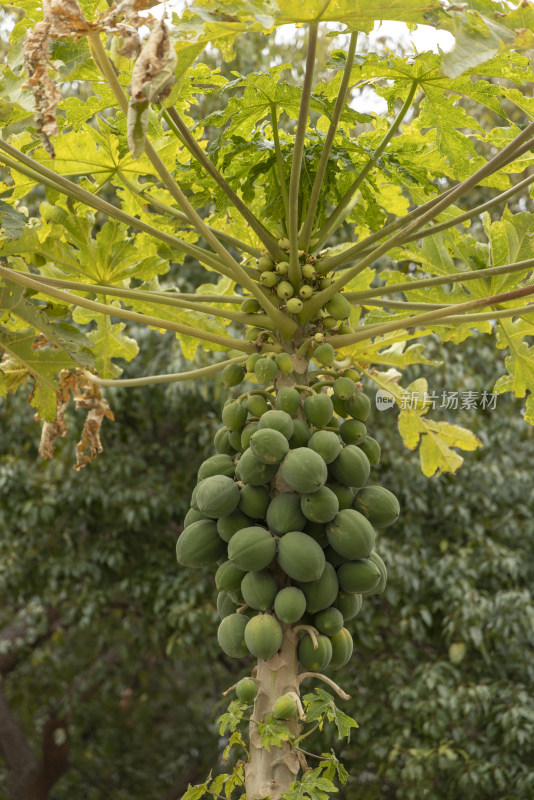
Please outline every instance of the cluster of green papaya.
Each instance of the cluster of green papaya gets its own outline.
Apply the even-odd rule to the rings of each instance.
[[[298,315],[304,308],[306,302],[316,293],[325,289],[332,284],[333,278],[325,275],[321,270],[321,261],[299,250],[300,262],[301,284],[297,291],[288,279],[289,261],[275,261],[268,255],[261,255],[256,262],[259,275],[259,283],[272,293],[276,305],[291,314]],[[350,318],[351,306],[347,299],[340,293],[336,293],[312,321],[311,332],[340,333],[347,333],[351,331],[346,321]],[[246,297],[241,305],[241,310],[247,314],[261,313],[262,309],[254,297]],[[259,328],[250,327],[246,332],[246,338],[252,341],[259,335],[264,335],[267,341],[270,333]],[[281,239],[279,243],[285,249],[284,245],[288,240]]]
[[[201,465],[184,529],[177,542],[177,559],[181,565],[196,567],[217,564],[215,582],[219,593],[217,605],[221,620],[218,632],[219,645],[228,656],[242,657],[249,653],[261,659],[270,659],[281,647],[284,624],[316,629],[313,636],[303,627],[297,655],[303,669],[314,671],[344,666],[352,654],[353,640],[345,624],[360,612],[363,596],[384,591],[387,571],[375,548],[376,530],[394,523],[400,512],[396,497],[384,487],[367,484],[371,467],[380,461],[380,445],[367,434],[365,422],[370,411],[370,402],[354,379],[358,374],[349,371],[338,376],[330,375],[312,386],[286,386],[276,391],[254,390],[226,403],[222,413],[223,426],[215,433],[215,454]],[[248,364],[260,383],[267,384],[280,374],[281,357],[253,357]],[[244,377],[244,369],[228,366],[224,382],[231,386]]]

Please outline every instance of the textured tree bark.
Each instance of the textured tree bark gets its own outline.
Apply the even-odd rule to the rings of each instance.
[[[297,635],[292,632],[291,626],[284,625],[284,635],[280,652],[267,661],[258,660],[255,677],[259,685],[259,689],[250,726],[250,759],[245,768],[247,800],[257,800],[268,797],[272,800],[278,800],[296,778],[300,767],[299,757],[287,742],[280,748],[271,747],[269,751],[262,745],[256,722],[262,722],[272,711],[274,703],[279,696],[291,692],[299,693],[298,679]],[[292,732],[299,734],[299,721],[295,717],[285,722]]]

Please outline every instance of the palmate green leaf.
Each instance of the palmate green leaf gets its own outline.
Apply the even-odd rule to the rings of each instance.
[[[204,795],[208,793],[208,786],[211,780],[211,772],[210,775],[206,781],[202,784],[194,785],[189,784],[186,791],[182,796],[181,800],[200,800]]]
[[[350,740],[350,729],[359,727],[356,721],[337,708],[334,697],[323,689],[317,688],[314,693],[308,694],[303,697],[303,702],[306,712],[306,721],[309,723],[314,722],[318,722],[320,731],[326,722],[333,722],[336,726],[339,739],[346,738]]]
[[[499,266],[519,262],[534,257],[534,214],[527,212],[523,212],[512,214],[507,206],[500,219],[492,222],[489,213],[485,213],[482,218],[485,233],[488,239],[490,250],[490,266]],[[487,282],[489,289],[488,294],[496,294],[514,288],[529,274],[530,270],[510,275],[494,276]]]
[[[496,329],[496,341],[498,349],[509,349],[509,355],[505,357],[505,365],[509,373],[500,377],[495,384],[494,390],[498,393],[513,392],[516,397],[523,398],[527,392],[532,393],[534,386],[534,346],[524,340],[528,338],[531,342],[534,335],[534,315],[528,317],[514,320],[510,319],[499,320]],[[532,401],[530,400],[528,408],[530,413],[528,421],[532,421]]]
[[[482,442],[470,431],[460,426],[443,421],[434,421],[426,416],[428,410],[439,400],[429,392],[426,379],[420,378],[404,388],[399,384],[399,373],[394,370],[386,372],[380,372],[376,370],[365,370],[366,374],[379,388],[391,394],[400,410],[398,422],[399,431],[404,443],[410,450],[414,450],[419,446],[419,452],[422,472],[427,477],[455,471],[463,464],[463,457],[452,448],[470,451],[482,446]]]
[[[452,16],[447,29],[455,36],[455,46],[449,53],[445,53],[442,60],[442,72],[454,79],[468,69],[486,61],[497,54],[503,41],[509,45],[513,44],[515,38],[512,32],[490,17],[491,9],[487,7],[488,16],[483,17],[478,11],[471,9],[461,17]]]
[[[231,733],[235,732],[242,721],[248,707],[247,704],[237,700],[232,700],[229,704],[226,712],[219,717],[217,721],[219,726],[219,732],[222,737],[228,732]]]
[[[424,364],[434,366],[439,366],[441,362],[429,358],[424,354],[424,343],[418,343],[407,345],[408,341],[428,334],[430,331],[424,331],[415,335],[408,331],[400,330],[378,337],[371,342],[363,342],[340,349],[339,353],[341,357],[351,356],[355,365],[385,365],[401,369],[411,364]]]
[[[24,214],[2,200],[0,200],[0,233],[2,233],[9,239],[18,239],[23,232],[28,218]]]
[[[30,399],[31,404],[43,419],[51,421],[56,418],[58,382],[56,377],[62,369],[73,369],[78,366],[77,362],[64,350],[48,346],[40,348],[34,348],[36,334],[33,328],[22,331],[13,331],[0,324],[0,349],[6,352],[11,358],[6,362],[0,362],[0,394],[4,394],[22,382],[21,365],[25,373],[25,377],[33,378],[34,386]],[[16,378],[10,373],[14,370]]]
[[[327,778],[322,776],[322,767],[316,767],[305,772],[300,781],[292,783],[287,791],[280,796],[286,800],[327,800],[329,795],[338,791],[337,787]]]
[[[336,778],[343,786],[349,777],[346,769],[337,757],[333,750],[329,753],[322,753],[320,758],[324,759],[319,763],[318,768],[322,770],[322,776],[333,782]]]
[[[273,747],[281,747],[284,742],[290,741],[293,736],[287,725],[277,719],[271,714],[262,722],[257,724],[257,730],[261,740],[262,745],[268,752]]]
[[[73,319],[80,324],[96,323],[95,327],[86,334],[94,345],[94,365],[100,377],[107,379],[120,377],[123,370],[111,360],[119,358],[130,361],[139,353],[139,346],[136,340],[128,336],[124,332],[127,326],[123,323],[112,323],[110,316],[95,313],[82,308],[76,308],[73,312]]]

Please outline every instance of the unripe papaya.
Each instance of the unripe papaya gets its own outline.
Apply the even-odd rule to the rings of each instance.
[[[289,250],[290,248],[290,242],[288,238],[287,237],[283,237],[278,240],[278,244],[281,249],[285,250]]]
[[[338,499],[339,507],[339,511],[353,507],[354,495],[350,487],[340,484],[328,483],[327,485],[329,489],[335,493]]]
[[[269,531],[257,525],[237,531],[228,542],[228,558],[237,566],[246,571],[257,571],[266,568],[274,559],[276,552],[276,542]]]
[[[290,587],[282,588],[277,594],[274,601],[274,610],[278,618],[282,621],[288,623],[294,623],[301,619],[305,611],[306,605],[306,598],[303,592],[296,587]]]
[[[341,590],[348,593],[368,594],[373,592],[377,588],[381,578],[380,571],[376,565],[368,559],[349,562],[338,568],[338,578]]]
[[[277,354],[275,358],[278,368],[282,373],[287,375],[293,373],[293,362],[292,358],[290,354],[285,352]]]
[[[299,531],[293,531],[283,535],[278,544],[278,561],[281,567],[288,576],[297,581],[314,581],[320,579],[325,567],[325,558],[322,548],[308,535]]]
[[[381,450],[379,443],[373,438],[369,436],[365,436],[363,440],[359,444],[360,449],[365,453],[371,465],[374,466],[380,464]]]
[[[286,261],[282,261],[277,264],[276,263],[275,269],[278,274],[283,276],[287,274],[289,270],[289,263]]]
[[[336,495],[329,489],[325,486],[319,488],[316,492],[302,495],[301,502],[301,509],[304,516],[310,521],[320,523],[327,523],[334,519],[338,513],[339,509],[339,502]]]
[[[214,439],[214,446],[217,453],[222,454],[234,455],[235,449],[230,445],[228,438],[228,431],[226,427],[222,427],[217,430]]]
[[[274,360],[266,357],[262,357],[257,360],[254,366],[254,371],[259,383],[264,385],[271,383],[274,379],[278,371],[278,368]]]
[[[237,509],[230,514],[222,517],[217,520],[217,530],[219,535],[223,541],[228,542],[237,531],[251,526],[251,519],[244,514],[238,509]]]
[[[310,430],[307,424],[303,419],[297,418],[293,419],[294,427],[294,432],[289,440],[290,448],[294,450],[306,446],[310,437]]]
[[[176,547],[176,556],[179,564],[193,568],[199,568],[213,564],[225,556],[226,550],[225,544],[218,534],[215,522],[211,520],[200,520],[193,523],[183,530],[178,539]]]
[[[313,358],[319,363],[325,366],[331,366],[335,359],[335,351],[333,347],[328,343],[320,343],[315,349],[313,353]]]
[[[313,280],[316,276],[316,271],[314,265],[310,264],[304,264],[302,267],[302,273],[303,277],[307,280]]]
[[[234,461],[232,457],[226,454],[217,454],[206,459],[201,465],[197,474],[197,481],[199,482],[209,477],[216,475],[224,475],[231,478],[234,478],[235,468]]]
[[[267,660],[273,656],[279,650],[282,643],[283,632],[280,624],[275,617],[268,614],[259,614],[248,621],[244,633],[244,637],[246,645],[251,654],[262,659]]]
[[[303,493],[311,493],[317,490],[325,484],[327,476],[327,467],[324,461],[319,454],[307,447],[300,447],[290,451],[284,460],[281,469],[283,478],[290,487],[296,491]]]
[[[323,549],[328,546],[328,541],[326,537],[326,524],[315,523],[307,520],[303,531],[314,539]]]
[[[249,677],[240,680],[236,685],[235,689],[237,697],[241,701],[249,704],[254,701],[258,693],[258,686],[255,680]]]
[[[332,657],[329,665],[331,669],[337,670],[346,665],[352,656],[353,648],[353,642],[351,634],[346,628],[342,628],[341,630],[330,638],[332,649]]]
[[[275,406],[277,410],[281,410],[290,415],[296,414],[300,408],[301,396],[299,391],[291,387],[283,387],[278,392],[275,402]]]
[[[274,601],[278,588],[277,582],[271,573],[266,570],[261,570],[249,572],[243,576],[241,582],[241,590],[245,603],[250,607],[255,609],[264,611],[270,609]]]
[[[260,276],[260,283],[267,288],[274,288],[280,281],[280,277],[277,273],[270,271],[263,271]]]
[[[257,327],[250,327],[246,329],[244,336],[245,340],[251,342],[256,342],[258,338],[264,331],[264,329]]]
[[[373,551],[368,558],[376,565],[380,572],[380,581],[372,593],[380,594],[384,592],[386,587],[387,581],[387,569],[385,563],[377,552]]]
[[[346,410],[350,416],[363,422],[365,422],[369,415],[371,408],[371,404],[369,399],[365,393],[361,392],[344,401]]]
[[[327,331],[331,331],[339,325],[339,321],[333,317],[328,315],[322,318],[322,325]]]
[[[271,410],[262,415],[259,421],[259,429],[269,428],[280,432],[289,440],[293,434],[294,430],[294,422],[290,415],[283,411],[279,410]]]
[[[238,590],[245,575],[245,572],[236,566],[230,561],[224,561],[218,568],[215,574],[216,589],[231,592]]]
[[[265,397],[261,395],[253,394],[246,399],[244,404],[247,410],[251,415],[259,418],[271,408]]]
[[[230,364],[225,367],[222,372],[222,380],[224,385],[228,388],[239,385],[245,379],[245,371],[241,365],[233,363],[235,364]]]
[[[241,455],[236,468],[236,473],[241,481],[252,486],[260,486],[268,483],[274,476],[277,470],[277,465],[266,464],[259,460],[250,447]]]
[[[309,422],[318,427],[324,427],[328,424],[334,412],[332,401],[328,395],[322,393],[310,395],[306,398],[303,405],[304,412],[306,417]]]
[[[289,451],[289,444],[287,439],[283,434],[276,430],[271,428],[260,428],[250,437],[250,448],[256,457],[263,463],[269,465],[275,465],[279,464]]]
[[[363,604],[363,598],[361,594],[350,594],[340,591],[333,605],[342,613],[345,622],[355,618],[359,613]]]
[[[299,494],[289,492],[285,492],[278,495],[272,499],[267,510],[266,517],[266,522],[270,530],[277,534],[283,534],[293,531],[301,531],[307,521],[301,510],[301,503]]]
[[[212,518],[216,518],[230,514],[237,508],[240,498],[240,491],[236,482],[230,478],[224,475],[215,475],[205,479],[198,484],[196,494],[196,501],[199,510],[208,517]]]
[[[277,698],[273,706],[273,715],[278,719],[287,720],[294,716],[296,716],[298,711],[296,699],[290,694],[286,694]]]
[[[245,452],[250,446],[250,440],[252,436],[258,429],[258,422],[251,422],[244,427],[240,434],[240,453]]]
[[[233,601],[228,593],[224,591],[219,591],[217,598],[217,611],[221,620],[230,615],[230,614],[236,613],[237,604]]]
[[[270,502],[270,496],[268,490],[263,486],[259,486],[245,485],[241,490],[241,494],[239,508],[241,512],[252,519],[263,520]]]
[[[351,306],[348,300],[343,295],[338,293],[331,298],[326,304],[326,309],[331,317],[339,321],[347,319],[350,317],[351,310]]]
[[[294,314],[298,314],[302,311],[303,307],[303,303],[301,299],[295,297],[289,298],[286,303],[286,309],[289,313]]]
[[[184,529],[190,525],[195,522],[207,519],[207,517],[197,510],[192,508],[190,508],[187,513],[184,519]]]
[[[332,400],[335,413],[341,418],[345,418],[349,415],[345,409],[344,401],[335,395],[332,395]]]
[[[371,524],[379,528],[383,528],[392,524],[398,519],[400,512],[400,507],[399,502],[395,495],[384,487],[372,485],[366,486],[359,491],[354,501],[354,508],[366,517]]]
[[[327,562],[323,572],[319,580],[301,583],[299,587],[305,595],[306,601],[306,611],[312,615],[331,606],[338,596],[339,586],[336,571],[332,565]]]
[[[367,433],[367,430],[365,424],[359,420],[353,419],[343,421],[340,427],[340,435],[344,443],[347,444],[360,445]]]
[[[355,384],[349,377],[338,377],[333,384],[333,390],[336,397],[343,401],[353,396],[357,390]]]
[[[322,430],[314,432],[308,441],[307,446],[316,452],[322,457],[326,464],[329,464],[337,458],[341,450],[341,446],[338,435],[335,432]]]
[[[337,459],[330,464],[330,469],[333,475],[338,482],[346,486],[361,488],[366,482],[370,473],[370,465],[367,458],[361,449],[354,445],[348,445],[341,450]]]
[[[293,296],[294,292],[293,286],[287,281],[281,281],[278,285],[276,289],[276,293],[278,297],[282,300],[287,300]]]
[[[265,271],[273,270],[275,266],[275,263],[271,257],[267,255],[263,255],[258,258],[257,265],[260,270]]]
[[[254,367],[256,363],[262,356],[258,353],[253,353],[248,356],[245,366],[247,372],[251,373],[254,371]]]
[[[248,652],[244,636],[246,627],[249,621],[247,616],[240,614],[234,613],[224,617],[219,626],[217,633],[217,638],[220,646],[227,656],[237,658],[244,657]]]
[[[300,289],[299,291],[299,295],[302,300],[306,300],[310,298],[313,294],[313,290],[311,286],[307,285],[303,285]]]
[[[328,544],[324,549],[325,557],[328,563],[332,565],[336,569],[342,565],[342,564],[346,563],[348,559],[345,558],[338,553]]]
[[[317,636],[317,641],[318,647],[314,650],[312,638],[306,633],[301,640],[298,647],[298,658],[301,665],[305,670],[315,672],[320,672],[327,667],[331,660],[332,656],[332,645],[329,638],[323,635]]]
[[[375,533],[371,524],[362,514],[352,509],[346,509],[339,512],[332,521],[328,523],[326,530],[329,543],[332,548],[345,559],[352,560],[368,558],[375,544]]]
[[[256,313],[260,311],[261,307],[259,303],[255,298],[251,297],[247,297],[243,301],[240,306],[240,310],[245,313]]]
[[[241,447],[241,443],[242,429],[237,429],[228,433],[228,440],[230,444],[236,451],[240,451]]]
[[[341,612],[337,608],[331,607],[316,614],[314,618],[314,627],[321,633],[330,637],[338,633],[343,627],[344,620]]]
[[[224,406],[222,413],[222,420],[227,429],[231,432],[236,430],[240,430],[245,424],[247,417],[247,409],[242,403],[233,402]]]

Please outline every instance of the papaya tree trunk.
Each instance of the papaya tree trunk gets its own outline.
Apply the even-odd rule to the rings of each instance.
[[[245,768],[247,800],[260,800],[267,797],[271,800],[278,800],[296,778],[301,765],[296,751],[287,742],[281,747],[272,747],[268,750],[262,743],[258,728],[258,723],[264,721],[272,711],[276,698],[291,692],[299,694],[298,677],[297,638],[290,625],[284,625],[282,646],[279,652],[267,661],[258,659],[255,675],[259,688],[250,725],[250,758]],[[299,733],[299,724],[296,716],[284,722],[293,734]]]

